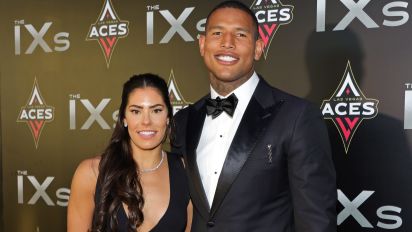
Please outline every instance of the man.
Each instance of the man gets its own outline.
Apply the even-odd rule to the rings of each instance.
[[[248,7],[236,1],[228,1],[220,4],[208,15],[206,26],[206,33],[199,38],[200,52],[208,69],[211,93],[189,107],[178,112],[175,117],[177,133],[174,151],[184,154],[186,163],[194,212],[192,231],[241,232],[336,232],[336,184],[335,175],[326,128],[320,113],[316,107],[301,99],[290,95],[268,85],[263,78],[258,76],[254,70],[254,61],[259,59],[263,50],[263,41],[258,38],[257,20]]]

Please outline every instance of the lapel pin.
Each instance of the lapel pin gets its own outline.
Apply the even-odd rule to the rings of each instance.
[[[267,147],[268,162],[271,163],[272,163],[272,145],[270,144],[268,144]]]

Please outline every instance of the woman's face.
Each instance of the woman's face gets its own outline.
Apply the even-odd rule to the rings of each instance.
[[[168,112],[166,105],[160,93],[156,88],[150,87],[145,87],[143,88],[138,88],[132,91],[129,95],[125,111],[125,117],[123,123],[127,125],[128,132],[131,139],[131,144],[133,151],[152,150],[161,146],[163,140],[166,132],[168,123],[169,123]]]

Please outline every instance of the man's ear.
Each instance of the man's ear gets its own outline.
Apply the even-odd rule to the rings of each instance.
[[[259,60],[264,50],[264,41],[260,38],[256,40],[255,45],[255,51],[254,58],[257,62]]]
[[[204,56],[204,47],[205,39],[205,35],[201,34],[199,34],[198,39],[199,43],[199,47],[201,56]]]

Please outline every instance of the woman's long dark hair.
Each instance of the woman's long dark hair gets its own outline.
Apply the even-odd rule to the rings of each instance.
[[[144,219],[142,211],[144,203],[143,192],[138,173],[138,167],[133,158],[130,142],[130,137],[127,128],[124,127],[123,122],[130,93],[137,88],[144,88],[149,87],[157,89],[161,96],[167,108],[168,112],[169,123],[166,132],[169,136],[169,139],[173,140],[172,132],[173,122],[173,113],[169,97],[167,84],[163,79],[156,75],[147,73],[148,74],[135,75],[130,78],[123,86],[121,102],[118,118],[109,144],[102,155],[99,167],[99,171],[98,184],[101,188],[99,201],[95,203],[95,207],[93,217],[92,231],[97,232],[116,231],[118,227],[117,213],[123,203],[127,205],[129,213],[128,218],[128,231],[134,231],[142,224]]]

